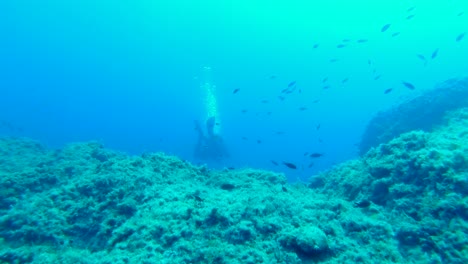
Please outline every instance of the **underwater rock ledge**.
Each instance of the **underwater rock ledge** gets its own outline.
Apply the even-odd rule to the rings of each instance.
[[[439,126],[443,120],[444,115],[448,112],[464,107],[468,107],[468,78],[462,79],[450,79],[438,85],[434,88],[411,100],[386,111],[379,112],[368,124],[359,144],[359,151],[362,156],[371,148],[383,143],[387,143],[392,139],[406,132],[417,130],[430,131],[435,127]]]
[[[430,132],[414,131],[406,133],[366,153],[362,158],[344,163],[322,174],[312,177],[309,184],[288,184],[284,175],[266,171],[247,169],[216,171],[192,165],[177,158],[159,153],[131,156],[107,149],[95,142],[71,144],[60,150],[51,150],[32,140],[20,138],[0,138],[0,262],[11,263],[352,263],[468,263],[468,108],[446,114],[444,125]]]

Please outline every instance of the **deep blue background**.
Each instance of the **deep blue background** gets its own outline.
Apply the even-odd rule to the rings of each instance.
[[[108,147],[134,154],[150,151],[163,151],[195,162],[192,155],[196,137],[193,121],[204,117],[203,89],[199,86],[203,66],[212,66],[223,134],[232,158],[214,166],[267,168],[286,172],[290,179],[303,179],[336,163],[356,156],[356,146],[367,122],[376,112],[408,99],[446,79],[465,75],[468,68],[468,37],[458,42],[454,38],[468,30],[464,1],[382,1],[378,6],[370,1],[355,1],[355,8],[336,5],[341,1],[317,1],[316,7],[301,0],[278,4],[261,1],[255,6],[243,1],[219,3],[215,1],[140,1],[136,3],[121,1],[18,1],[0,2],[0,133],[4,135],[28,136],[53,147],[59,147],[68,142],[98,140]],[[291,81],[297,81],[298,90],[281,102],[278,97]],[[270,160],[293,162],[300,166],[297,171],[271,165]],[[310,159],[303,156],[305,151],[325,153],[323,158],[315,160],[315,165],[309,169]],[[401,85],[402,81],[412,82],[418,88],[412,92]],[[351,40],[346,48],[336,48],[344,39]],[[323,89],[323,78],[328,78],[329,89]],[[392,24],[387,32],[381,32],[382,25]],[[429,59],[427,64],[418,58],[419,53]],[[431,53],[438,48],[440,53],[432,60]],[[369,39],[366,43],[357,44],[356,39]],[[394,88],[390,94],[382,93],[389,88]],[[298,111],[301,106],[307,107],[307,111]],[[395,37],[390,36],[397,31],[402,33]],[[233,96],[232,91],[238,88],[239,92]],[[285,133],[277,136],[277,130]],[[414,18],[406,19],[412,13]]]

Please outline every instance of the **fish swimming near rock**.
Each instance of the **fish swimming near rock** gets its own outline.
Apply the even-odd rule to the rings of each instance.
[[[317,153],[313,153],[309,155],[309,157],[314,158],[319,158],[325,155],[322,153],[315,152]]]
[[[411,90],[414,90],[415,88],[416,87],[412,84],[408,82],[402,82],[402,84],[406,87]]]
[[[291,169],[297,169],[297,166],[295,164],[288,162],[283,162],[283,164],[287,167]]]

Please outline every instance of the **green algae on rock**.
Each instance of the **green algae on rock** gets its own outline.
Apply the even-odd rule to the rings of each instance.
[[[106,149],[97,142],[71,144],[60,150],[51,150],[29,139],[0,138],[0,262],[9,263],[355,263],[468,263],[467,251],[468,217],[468,109],[463,109],[446,115],[445,122],[431,132],[415,131],[406,133],[373,149],[359,159],[344,163],[311,179],[310,184],[288,184],[284,175],[260,170],[246,169],[215,171],[203,166],[195,166],[177,158],[158,153],[132,156]]]

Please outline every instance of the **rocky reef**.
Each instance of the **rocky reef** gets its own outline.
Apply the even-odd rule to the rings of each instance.
[[[264,171],[245,169],[213,171],[203,166],[195,166],[177,158],[158,153],[131,156],[107,149],[95,142],[71,144],[59,150],[50,149],[32,140],[21,138],[0,138],[0,262],[5,263],[356,263],[468,263],[468,108],[446,113],[439,126],[431,131],[411,131],[373,149],[357,160],[349,161],[312,178],[308,184],[288,184],[284,175]]]
[[[462,107],[468,107],[468,78],[463,79],[451,79],[440,84],[436,87],[409,101],[388,110],[380,112],[369,122],[360,142],[359,147],[360,154],[364,155],[370,148],[375,147],[382,143],[386,143],[404,133],[415,130],[431,131],[436,127],[441,124],[446,113]]]

